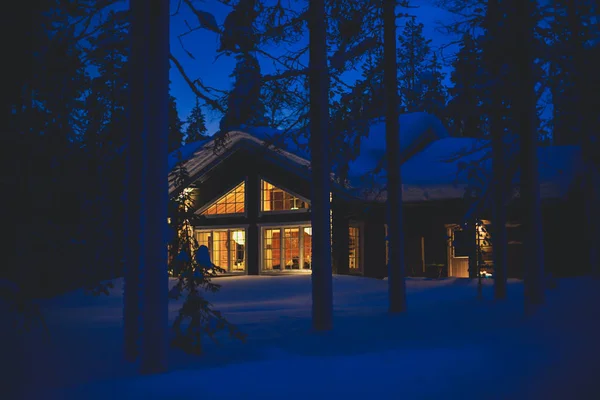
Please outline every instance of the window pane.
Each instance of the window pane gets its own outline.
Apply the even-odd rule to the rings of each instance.
[[[303,269],[312,269],[312,227],[304,227],[303,230],[304,239],[303,248]]]
[[[241,213],[245,212],[245,182],[243,182],[216,201],[204,211],[200,215],[223,215]]]
[[[212,261],[212,233],[210,232],[197,232],[196,237],[197,242],[198,240],[198,245],[201,246],[203,245],[207,247],[209,252],[209,255]]]
[[[281,270],[281,246],[280,229],[278,228],[276,229],[265,229],[264,234],[263,270]]]
[[[302,209],[308,209],[308,203],[290,193],[271,184],[263,180],[262,179],[261,186],[262,196],[261,211],[284,211]]]
[[[245,271],[245,230],[231,230],[230,233],[230,248],[231,270],[234,271]]]
[[[213,233],[213,251],[212,262],[216,265],[222,268],[227,271],[229,271],[228,260],[228,254],[227,250],[228,248],[227,231],[217,231]]]
[[[285,228],[284,231],[284,255],[285,269],[300,269],[300,259],[299,236],[299,228]]]

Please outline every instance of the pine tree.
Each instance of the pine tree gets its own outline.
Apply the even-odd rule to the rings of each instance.
[[[129,11],[116,12],[110,11],[98,34],[89,38],[86,53],[88,63],[98,71],[91,81],[91,91],[86,100],[86,118],[87,124],[83,139],[87,146],[91,148],[101,145],[104,155],[113,152],[124,144],[125,140],[123,132],[126,128],[125,115],[125,110],[128,100],[129,71],[127,65],[130,48],[128,31],[129,27]]]
[[[169,153],[177,149],[182,145],[184,136],[183,131],[183,123],[179,117],[176,101],[175,97],[170,95],[169,98],[169,118],[168,141],[168,145]]]
[[[593,21],[593,10],[591,2],[556,0],[551,3],[550,13],[551,22],[538,29],[545,40],[549,73],[547,79],[552,98],[553,112],[552,120],[554,143],[559,144],[576,144],[581,142],[586,133],[583,126],[584,121],[581,117],[581,112],[589,102],[589,98],[583,95],[589,82],[593,80],[596,73],[590,74],[586,65],[587,61],[583,63],[578,60],[591,60],[595,58],[593,52],[589,50],[588,44],[597,34],[597,28]]]
[[[253,126],[261,126],[266,125],[266,110],[264,106],[261,91],[261,83],[262,79],[260,67],[258,61],[254,55],[249,53],[243,53],[236,56],[237,62],[235,69],[231,75],[235,80],[234,86],[228,95],[226,112],[220,122],[220,129],[224,131],[230,130],[244,125]]]
[[[485,121],[486,117],[483,108],[484,94],[483,89],[487,78],[482,64],[481,49],[476,39],[469,33],[465,33],[460,44],[459,50],[454,60],[452,73],[450,78],[453,85],[449,90],[450,99],[448,103],[447,112],[451,134],[458,136],[479,137],[487,135],[487,125]]]
[[[398,37],[399,44],[398,53],[399,84],[401,96],[401,105],[407,112],[422,111],[422,99],[423,89],[421,85],[421,79],[426,71],[426,65],[427,59],[430,53],[430,46],[431,40],[426,39],[423,34],[424,24],[416,22],[413,17],[407,21],[402,33]]]
[[[82,135],[82,142],[88,159],[90,188],[87,192],[88,198],[86,211],[90,216],[90,222],[94,229],[86,230],[86,239],[87,253],[94,256],[94,262],[87,263],[93,272],[89,285],[94,286],[100,280],[119,274],[120,261],[123,257],[124,247],[123,233],[124,204],[122,200],[125,189],[125,181],[123,172],[125,161],[122,150],[126,141],[127,124],[125,111],[128,104],[129,77],[128,61],[130,49],[129,34],[129,10],[116,12],[111,10],[99,27],[98,34],[88,37],[85,56],[89,64],[95,71],[90,84],[90,91],[85,100],[85,128]],[[99,275],[100,271],[111,272],[103,277]]]
[[[169,212],[171,239],[169,243],[169,271],[177,280],[177,284],[169,291],[169,298],[176,300],[185,295],[185,300],[172,326],[174,334],[171,345],[188,353],[199,355],[203,352],[203,335],[207,335],[213,341],[218,342],[215,334],[223,330],[227,331],[230,336],[243,341],[246,336],[234,325],[230,323],[205,299],[203,292],[215,293],[220,289],[220,285],[212,282],[212,278],[225,271],[211,262],[207,247],[201,248],[193,234],[193,222],[199,217],[192,212],[192,202],[191,192],[184,190],[170,201]],[[187,170],[181,160],[171,173],[170,179],[175,187],[182,187],[189,182]]]
[[[426,68],[421,77],[421,85],[423,92],[420,102],[422,106],[422,110],[436,116],[441,119],[443,118],[446,112],[447,91],[443,83],[444,76],[440,62],[438,61],[436,53],[434,51],[430,59],[426,66]]]
[[[361,67],[361,80],[357,83],[365,88],[362,89],[362,96],[354,97],[361,102],[361,111],[365,119],[371,119],[384,117],[385,111],[385,102],[383,76],[383,49],[379,47],[375,50],[367,55],[365,61]]]
[[[207,129],[205,123],[205,117],[201,107],[196,100],[196,104],[191,111],[186,121],[185,136],[184,143],[187,144],[206,139],[207,137],[206,133]]]
[[[265,116],[266,112],[261,91],[262,77],[260,66],[254,52],[258,45],[258,37],[256,33],[255,23],[259,13],[257,9],[259,5],[257,0],[240,0],[227,17],[224,24],[224,29],[221,35],[221,46],[219,50],[229,53],[234,53],[237,63],[231,75],[235,80],[232,90],[228,93],[226,101],[226,111],[220,122],[220,130],[227,131],[244,125],[255,126],[266,125],[267,121]]]

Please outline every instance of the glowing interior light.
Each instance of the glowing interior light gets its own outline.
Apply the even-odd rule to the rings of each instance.
[[[238,244],[243,246],[245,243],[245,237],[244,232],[240,231],[234,231],[232,235],[233,240]]]

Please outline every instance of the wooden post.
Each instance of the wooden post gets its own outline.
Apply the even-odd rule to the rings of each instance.
[[[425,246],[424,248],[425,242],[425,237],[423,236],[421,236],[421,255],[422,271],[424,275],[426,271],[425,254]]]
[[[246,200],[248,223],[246,243],[247,253],[247,271],[248,275],[260,275],[260,270],[260,233],[259,228],[257,224],[259,212],[261,206],[260,201],[261,192],[259,176],[253,168],[252,172],[247,175],[246,180]]]

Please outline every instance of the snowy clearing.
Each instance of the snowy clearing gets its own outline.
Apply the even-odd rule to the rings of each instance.
[[[13,359],[11,383],[19,382],[26,399],[168,399],[199,398],[222,399],[245,398],[328,398],[332,396],[350,398],[430,399],[445,398],[478,399],[529,399],[594,398],[597,390],[593,380],[600,361],[599,282],[586,278],[561,279],[557,289],[547,291],[548,301],[534,317],[523,316],[523,284],[518,281],[509,281],[509,300],[501,303],[492,302],[492,280],[484,280],[484,301],[477,301],[476,283],[463,279],[407,279],[409,312],[394,317],[387,314],[387,281],[347,276],[334,276],[335,329],[331,332],[318,334],[310,330],[310,275],[282,277],[254,276],[218,278],[223,290],[211,296],[216,308],[249,335],[246,343],[224,339],[220,347],[206,341],[206,355],[197,358],[172,350],[169,374],[139,376],[134,366],[122,362],[122,281],[118,279],[110,296],[93,297],[76,292],[45,301],[43,307],[50,335],[44,335],[39,328],[14,341],[4,340],[3,352]],[[19,367],[27,369],[28,383],[16,378]],[[171,303],[169,316],[174,317],[180,304]],[[28,349],[19,357],[18,341]]]

